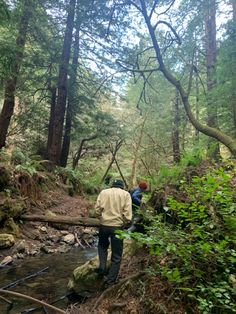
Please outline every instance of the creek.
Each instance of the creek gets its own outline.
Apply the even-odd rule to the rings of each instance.
[[[8,289],[11,291],[19,292],[49,303],[59,299],[61,297],[66,295],[67,291],[67,284],[69,279],[72,275],[73,270],[78,266],[83,264],[95,256],[97,252],[96,248],[88,248],[84,250],[80,248],[75,248],[66,253],[58,253],[25,258],[21,263],[16,266],[11,266],[6,268],[0,269],[0,288],[1,288],[19,279],[26,277],[47,267],[49,268],[37,276],[26,280],[24,282]],[[4,295],[6,299],[13,301],[13,305],[11,309],[8,309],[7,303],[0,299],[0,314],[22,314],[31,308],[37,308],[38,305],[27,300],[8,296],[9,295]],[[53,305],[65,310],[68,305],[68,299],[66,297]],[[28,312],[29,313],[46,313],[42,308],[34,311]]]

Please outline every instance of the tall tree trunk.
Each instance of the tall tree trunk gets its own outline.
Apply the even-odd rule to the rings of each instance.
[[[66,114],[66,119],[64,135],[61,153],[60,165],[63,167],[66,167],[69,153],[70,143],[71,137],[70,139],[71,134],[72,122],[73,113],[76,100],[75,98],[76,92],[76,80],[78,64],[79,50],[80,29],[80,25],[78,20],[78,16],[77,14],[76,33],[75,32],[74,48],[72,65],[71,78],[69,79],[68,90],[68,100]],[[77,6],[79,6],[78,1]]]
[[[232,103],[233,117],[233,121],[235,137],[236,137],[236,0],[232,0],[233,18],[233,26],[232,39],[231,41],[233,45],[232,62]]]
[[[156,27],[152,25],[149,14],[148,14],[145,2],[145,0],[139,0],[141,6],[140,9],[144,18],[150,35],[157,60],[159,65],[159,69],[170,83],[177,88],[181,96],[184,107],[189,120],[196,129],[206,135],[212,137],[216,139],[227,147],[233,156],[236,156],[236,140],[230,136],[229,136],[216,128],[205,125],[199,122],[195,117],[192,112],[191,107],[189,102],[188,93],[184,89],[180,81],[173,75],[171,71],[167,69],[163,61],[163,60],[159,44],[158,43],[155,31]],[[156,7],[156,1],[155,4]]]
[[[199,120],[199,94],[200,96],[199,89],[199,79],[200,78],[196,77],[196,82],[195,80],[196,86],[196,101],[195,105],[196,119]],[[199,131],[196,129],[195,131],[196,141],[199,142]]]
[[[55,110],[56,100],[56,96],[57,88],[54,86],[49,86],[49,91],[51,94],[50,111],[49,123],[48,128],[48,132],[47,149],[47,158],[49,157],[48,154],[49,148],[51,147],[52,143],[53,125],[54,114]]]
[[[32,14],[34,0],[25,0],[23,3],[21,18],[19,24],[18,35],[16,41],[16,50],[14,59],[12,63],[12,67],[10,77],[7,79],[5,87],[4,101],[2,109],[0,116],[0,149],[6,145],[7,134],[11,119],[14,111],[15,101],[15,94],[20,68],[22,62],[26,40],[28,29],[29,21]]]
[[[174,163],[179,163],[180,159],[181,159],[180,150],[179,130],[180,121],[179,104],[180,99],[179,98],[179,94],[177,90],[176,92],[176,96],[174,102],[174,117],[172,133],[172,141],[173,153],[173,157]]]
[[[206,60],[207,76],[207,92],[208,90],[207,99],[207,124],[211,127],[218,128],[217,117],[217,105],[213,98],[212,92],[216,84],[215,72],[216,60],[216,0],[207,0],[205,4],[205,37],[206,57],[205,62]],[[208,142],[208,156],[216,160],[220,159],[220,153],[219,142],[209,137]]]
[[[52,141],[48,151],[49,159],[55,164],[59,164],[61,151],[61,147],[63,131],[64,118],[65,114],[67,93],[67,79],[71,47],[73,30],[76,0],[70,0],[68,7],[68,13],[62,53],[61,61],[59,69],[58,86],[58,93],[57,100],[54,113],[53,124]]]
[[[137,171],[138,155],[140,147],[143,137],[144,132],[144,128],[147,118],[148,114],[146,112],[146,116],[145,116],[141,126],[141,129],[136,143],[135,141],[133,145],[134,148],[132,164],[131,173],[131,178],[130,180],[132,185],[135,186],[137,183],[137,174],[136,176]]]

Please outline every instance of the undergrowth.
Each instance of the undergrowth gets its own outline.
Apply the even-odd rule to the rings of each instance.
[[[185,302],[198,308],[199,312],[204,314],[235,313],[236,281],[235,273],[236,259],[236,219],[235,215],[236,209],[235,189],[236,171],[233,163],[228,163],[216,168],[210,168],[202,176],[194,176],[191,181],[183,176],[178,183],[179,194],[185,195],[185,199],[180,201],[177,197],[167,197],[166,207],[176,216],[175,224],[165,223],[161,216],[147,210],[145,220],[149,221],[145,234],[137,233],[122,233],[124,238],[133,238],[148,248],[150,255],[157,257],[155,262],[147,271],[153,275],[162,276],[172,283],[173,287],[184,295]]]

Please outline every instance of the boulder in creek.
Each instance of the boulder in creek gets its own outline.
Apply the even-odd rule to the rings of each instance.
[[[12,251],[13,254],[22,253],[24,253],[29,250],[28,247],[28,246],[25,240],[21,240],[17,242],[13,248]]]
[[[102,279],[99,274],[94,271],[99,265],[99,260],[98,255],[93,258],[82,265],[77,267],[73,272],[73,277],[69,280],[67,288],[71,292],[75,293],[80,296],[85,297],[89,297],[92,293],[96,291],[100,288],[102,283]],[[124,240],[124,247],[122,260],[123,259],[127,258],[135,254],[136,249],[136,245],[134,241],[128,240]],[[108,253],[107,264],[108,269],[110,265],[111,252],[110,249]]]
[[[14,245],[15,244],[15,240],[13,235],[11,234],[0,234],[0,249],[8,248]]]
[[[75,242],[75,236],[72,234],[69,234],[65,235],[63,238],[62,236],[62,241],[68,244],[73,245]]]
[[[3,267],[13,262],[13,258],[11,256],[7,256],[1,261],[0,262],[0,267]]]

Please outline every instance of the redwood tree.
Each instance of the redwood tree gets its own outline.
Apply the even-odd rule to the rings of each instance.
[[[30,19],[32,15],[35,0],[24,0],[22,6],[22,10],[21,17],[19,22],[18,33],[16,40],[16,48],[14,57],[11,68],[11,72],[6,82],[5,86],[4,101],[2,109],[0,116],[0,149],[6,145],[6,141],[9,125],[14,112],[15,100],[15,94],[17,86],[17,82],[20,70],[20,69],[24,54],[24,50],[27,36],[28,28]]]
[[[208,117],[207,122],[208,126],[216,128],[218,127],[217,118],[217,104],[214,100],[212,93],[216,84],[215,73],[217,49],[216,46],[216,0],[207,0],[205,4],[205,48],[206,52],[205,57],[207,72],[207,92],[208,90],[207,99],[207,113]],[[220,153],[219,142],[214,140],[215,139],[210,138],[208,142],[209,147],[208,148],[208,155],[216,160],[219,159]]]
[[[65,32],[63,45],[60,65],[59,70],[58,83],[57,87],[58,91],[57,99],[54,112],[53,113],[54,115],[52,121],[53,128],[51,129],[52,135],[48,137],[51,138],[51,146],[48,145],[48,154],[49,160],[55,164],[59,164],[60,160],[61,148],[63,129],[64,119],[66,107],[67,91],[67,83],[68,69],[70,57],[71,48],[73,32],[76,0],[70,0],[68,7],[68,12]]]

